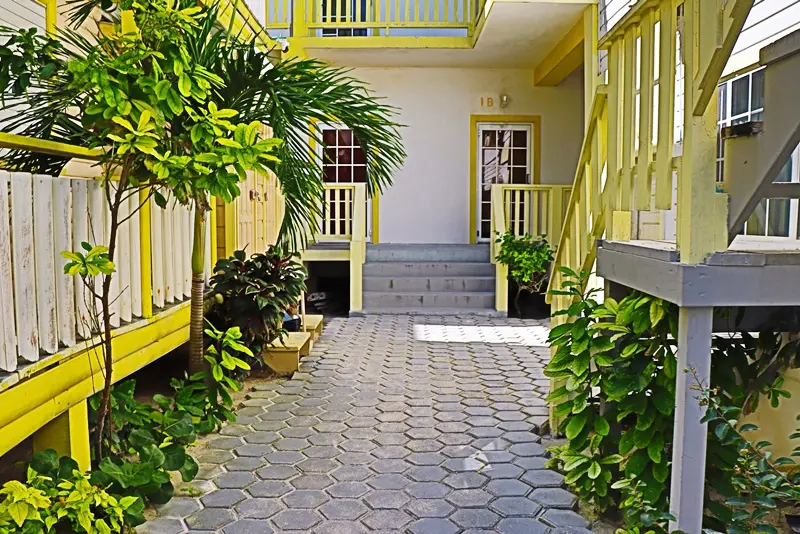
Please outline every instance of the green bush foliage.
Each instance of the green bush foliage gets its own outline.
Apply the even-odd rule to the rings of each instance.
[[[550,264],[553,259],[553,251],[544,236],[533,236],[529,234],[517,236],[512,231],[499,235],[495,242],[500,245],[495,261],[508,267],[508,277],[518,286],[513,305],[520,314],[519,303],[520,294],[524,291],[535,293],[540,291],[547,277]]]
[[[675,397],[675,380],[677,371],[676,347],[678,315],[677,306],[635,291],[618,301],[610,297],[599,303],[595,298],[597,290],[585,290],[587,275],[561,267],[566,279],[562,288],[552,293],[571,297],[571,306],[554,314],[567,316],[568,321],[553,328],[549,338],[555,353],[544,373],[562,384],[547,397],[561,421],[558,430],[568,438],[568,444],[552,448],[551,465],[566,473],[566,481],[581,499],[596,506],[601,511],[619,511],[628,526],[626,532],[663,532],[669,512],[668,495]],[[735,534],[746,532],[772,532],[750,519],[750,530],[737,529],[737,520],[743,518],[743,510],[732,509],[746,494],[749,508],[756,504],[749,495],[759,495],[751,481],[782,483],[775,475],[768,458],[760,463],[750,454],[769,446],[765,443],[750,446],[729,436],[739,436],[743,430],[736,430],[739,416],[754,410],[762,396],[774,406],[790,394],[782,388],[784,371],[798,366],[798,340],[787,341],[773,331],[765,331],[756,336],[743,332],[733,335],[717,336],[713,339],[711,384],[697,384],[698,391],[710,391],[707,402],[716,409],[708,411],[709,432],[707,479],[714,492],[706,496],[707,527]],[[757,467],[748,481],[742,479],[743,463]],[[794,500],[788,490],[780,498]],[[754,429],[746,424],[743,431]]]
[[[247,258],[244,250],[236,251],[232,258],[219,260],[214,268],[215,274],[211,279],[211,286],[214,293],[219,296],[209,315],[209,320],[218,329],[238,328],[242,334],[241,343],[249,347],[256,356],[256,361],[260,362],[260,352],[285,332],[282,327],[285,310],[297,304],[302,293],[306,289],[305,280],[307,272],[301,263],[278,247],[271,247],[264,253],[257,253]]]
[[[72,458],[58,456],[54,450],[46,450],[34,455],[27,472],[27,483],[12,481],[5,483],[0,491],[0,534],[21,533],[25,534],[90,533],[106,534],[121,532],[128,516],[141,517],[144,507],[142,499],[137,496],[114,497],[104,488],[91,482],[88,476],[80,471]]]

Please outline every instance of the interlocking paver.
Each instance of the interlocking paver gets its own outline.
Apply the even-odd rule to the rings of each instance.
[[[229,534],[292,532],[315,534],[403,533],[420,534],[559,534],[588,532],[589,523],[573,510],[578,500],[564,488],[564,476],[546,468],[547,454],[537,429],[546,421],[549,381],[542,372],[549,358],[546,324],[538,322],[470,317],[374,316],[331,320],[294,377],[283,382],[250,386],[237,413],[239,420],[208,439],[199,455],[200,475],[192,485],[202,490],[200,498],[179,497],[157,510],[158,518],[139,528],[147,534],[175,534],[208,530]]]

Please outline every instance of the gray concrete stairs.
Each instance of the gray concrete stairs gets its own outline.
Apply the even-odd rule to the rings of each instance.
[[[415,244],[382,244],[368,246],[363,273],[363,314],[423,314],[446,315],[470,314],[495,315],[495,269],[490,260],[489,245]]]

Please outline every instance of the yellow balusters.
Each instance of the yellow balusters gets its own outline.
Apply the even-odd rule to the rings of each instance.
[[[635,209],[640,210],[648,210],[650,207],[651,189],[652,191],[650,169],[653,153],[652,141],[653,121],[653,96],[655,83],[654,78],[654,42],[655,20],[654,11],[649,10],[642,16],[639,82],[640,100],[639,111],[639,147],[636,168],[636,198]]]
[[[631,26],[625,31],[623,47],[624,52],[622,86],[622,132],[621,147],[622,159],[620,181],[619,209],[625,211],[631,210],[632,178],[634,169],[635,117],[636,89],[636,26]]]
[[[676,9],[674,0],[663,0],[660,7],[659,60],[659,84],[657,149],[655,167],[656,172],[655,205],[656,209],[670,209],[672,205],[673,175],[672,162],[674,138],[675,112],[675,83],[664,83],[663,81],[675,80],[676,74]]]

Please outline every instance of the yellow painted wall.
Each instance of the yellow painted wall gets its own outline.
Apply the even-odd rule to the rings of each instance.
[[[469,147],[470,116],[474,114],[499,115],[541,115],[541,184],[571,184],[583,135],[583,77],[579,71],[557,87],[533,87],[531,70],[515,69],[380,68],[355,68],[352,75],[369,83],[376,94],[387,97],[385,102],[400,108],[399,122],[408,126],[401,131],[408,156],[404,167],[396,175],[394,184],[380,199],[380,242],[385,243],[469,243],[470,167]],[[499,96],[503,92],[511,97],[507,108],[499,108]],[[493,107],[487,105],[488,97],[493,99]]]
[[[776,457],[786,456],[790,457],[794,448],[800,446],[800,440],[789,440],[788,438],[800,424],[795,420],[800,414],[800,369],[795,369],[784,374],[785,382],[783,389],[791,392],[792,397],[788,399],[782,398],[778,408],[772,408],[763,396],[760,401],[758,410],[743,421],[755,424],[760,428],[758,432],[750,433],[747,438],[753,440],[765,440],[774,444],[770,449]]]

